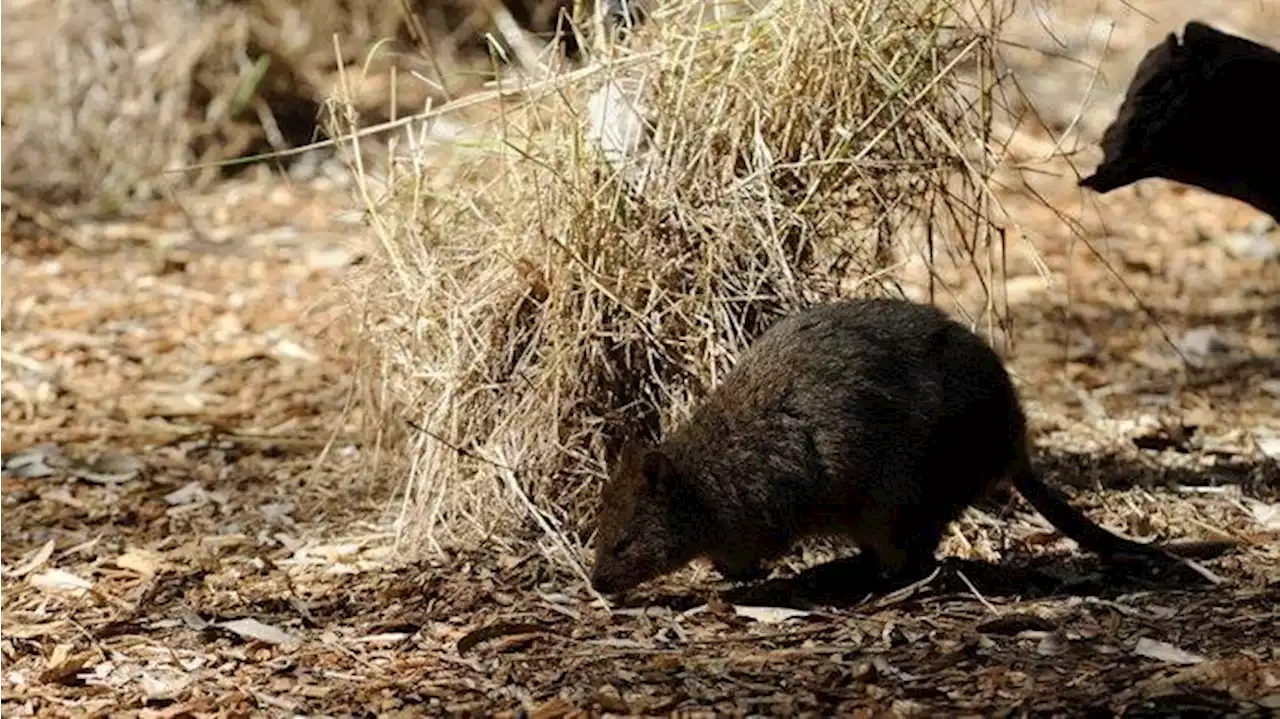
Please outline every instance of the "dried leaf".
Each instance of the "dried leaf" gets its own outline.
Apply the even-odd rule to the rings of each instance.
[[[44,545],[37,550],[19,566],[11,570],[5,572],[5,575],[12,578],[17,578],[27,574],[43,565],[51,556],[54,548],[54,544],[53,540],[48,540]]]
[[[1272,531],[1280,531],[1280,503],[1265,503],[1245,497],[1244,501],[1255,521],[1265,528]]]
[[[173,704],[157,709],[148,707],[140,710],[139,715],[140,719],[173,719],[181,717],[197,716],[203,714],[212,713],[211,700],[207,697],[200,698]]]
[[[101,484],[119,484],[133,479],[139,475],[145,467],[141,461],[134,457],[119,453],[109,452],[102,455],[92,462],[84,465],[75,466],[71,470],[71,474],[77,478]]]
[[[595,694],[594,699],[604,711],[612,713],[625,714],[629,713],[630,709],[617,688],[610,684],[605,684],[598,688]]]
[[[184,391],[178,387],[165,392],[148,396],[136,402],[129,409],[132,413],[155,415],[168,418],[174,418],[199,415],[206,412],[212,407],[224,403],[226,398],[219,394],[206,392]]]
[[[1054,623],[1041,617],[1030,614],[1006,614],[982,622],[975,627],[981,634],[1014,635],[1024,631],[1041,631],[1048,632],[1053,631],[1056,627]]]
[[[617,649],[643,649],[646,645],[636,640],[621,638],[603,638],[587,640],[586,643],[595,646]]]
[[[312,249],[305,254],[304,259],[307,265],[315,269],[338,269],[355,263],[359,258],[363,257],[363,253],[353,248],[343,247]]]
[[[293,520],[290,514],[295,510],[294,503],[285,501],[287,502],[274,502],[262,504],[259,508],[260,512],[267,521],[274,524],[292,524]]]
[[[181,694],[191,683],[190,677],[171,671],[164,676],[154,676],[150,673],[144,672],[139,679],[142,690],[149,700],[154,701],[172,700]]]
[[[1262,453],[1273,460],[1280,462],[1280,435],[1264,434],[1258,434],[1255,439],[1257,446]]]
[[[1134,653],[1141,656],[1169,663],[1189,665],[1204,662],[1205,658],[1182,649],[1168,643],[1143,637],[1139,639],[1134,649]]]
[[[1058,656],[1064,653],[1067,648],[1067,643],[1064,637],[1057,631],[1051,631],[1044,634],[1038,643],[1036,649],[1037,654],[1044,656]]]
[[[118,567],[136,572],[146,577],[154,576],[158,571],[163,559],[162,555],[149,550],[135,549],[127,552],[116,558],[115,563]]]
[[[49,622],[13,626],[6,624],[4,630],[4,636],[9,639],[16,638],[31,639],[55,635],[66,630],[67,624],[66,620],[57,620]]]
[[[209,495],[199,482],[192,481],[181,487],[165,495],[164,498],[167,503],[172,506],[176,506],[204,501]]]
[[[49,656],[46,660],[46,668],[55,667],[65,662],[70,653],[71,645],[63,643],[60,643],[55,645]]]
[[[308,560],[317,559],[327,563],[336,563],[342,560],[358,556],[362,546],[355,543],[342,543],[342,544],[306,546],[295,552],[295,558]]]
[[[251,618],[245,618],[219,623],[217,626],[232,632],[244,638],[252,639],[272,644],[286,644],[296,641],[292,635],[280,629]]]
[[[52,684],[71,684],[76,683],[77,674],[87,665],[90,659],[94,656],[94,652],[82,652],[75,655],[71,654],[71,645],[65,644],[57,644],[46,661],[46,669],[40,674],[41,681]]]
[[[318,361],[317,356],[312,352],[294,341],[287,339],[281,339],[276,343],[272,349],[272,353],[278,358],[283,358],[297,360],[312,363]]]
[[[919,680],[920,676],[899,669],[891,664],[882,656],[876,655],[871,660],[871,664],[879,676],[890,677],[905,682],[909,682]]]
[[[572,714],[576,714],[578,710],[566,700],[559,697],[555,697],[527,714],[530,719],[561,719]]]
[[[391,632],[387,633],[373,634],[355,638],[351,641],[358,643],[365,643],[386,644],[397,643],[406,639],[412,635],[405,632]]]
[[[28,580],[31,585],[47,591],[67,591],[76,594],[82,594],[92,588],[93,583],[61,569],[51,569],[39,574],[33,575]]]
[[[1180,367],[1181,363],[1177,356],[1171,353],[1163,353],[1147,348],[1143,348],[1130,353],[1129,359],[1135,363],[1158,372],[1175,371]]]
[[[924,716],[929,714],[928,707],[921,703],[910,699],[901,699],[899,700],[894,700],[891,705],[891,715],[898,717],[907,717]]]
[[[18,478],[39,478],[51,476],[57,473],[58,469],[66,466],[66,460],[60,452],[56,444],[50,443],[44,443],[10,455],[3,459],[3,476]]]
[[[1232,347],[1228,338],[1216,327],[1206,325],[1192,328],[1186,331],[1180,339],[1175,342],[1176,346],[1188,359],[1193,364],[1202,364],[1216,354],[1224,353]]]
[[[790,619],[808,617],[812,613],[805,611],[782,607],[771,607],[734,605],[733,609],[735,614],[763,623],[770,624],[780,623]]]
[[[203,630],[211,626],[209,622],[194,612],[187,610],[180,612],[180,618],[183,623],[189,627],[196,630]]]
[[[516,622],[498,622],[472,631],[457,640],[457,650],[460,655],[464,655],[478,644],[497,638],[514,635],[537,634],[548,632],[546,628],[536,624]]]

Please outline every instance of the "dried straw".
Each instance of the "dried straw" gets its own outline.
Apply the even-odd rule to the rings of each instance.
[[[144,9],[125,3],[61,0],[54,2],[5,2],[4,21],[4,185],[53,203],[88,202],[98,211],[117,211],[135,197],[155,195],[159,171],[189,159],[188,149],[203,129],[188,115],[190,98],[198,84],[195,65],[217,39],[216,33],[194,33],[202,14],[192,2],[158,2]]]
[[[360,68],[367,78],[348,99],[372,121],[420,110],[428,100],[453,97],[478,88],[495,65],[488,52],[493,37],[506,46],[522,46],[524,34],[498,0],[129,0],[6,0],[3,7],[3,173],[5,189],[64,214],[114,214],[136,208],[136,202],[162,196],[167,187],[201,188],[220,176],[222,169],[243,167],[242,158],[276,153],[311,142],[337,75],[348,67]],[[565,0],[527,0],[521,19],[544,32],[555,25],[554,6]]]
[[[410,136],[406,161],[388,178],[375,178],[356,162],[369,219],[381,243],[360,311],[378,360],[371,370],[384,411],[412,426],[402,449],[407,466],[400,514],[402,547],[432,549],[480,541],[537,541],[574,566],[590,533],[599,483],[613,453],[628,436],[656,436],[714,384],[748,343],[781,314],[813,302],[840,296],[896,293],[895,270],[911,254],[951,249],[975,271],[987,272],[1001,242],[989,218],[986,183],[996,164],[990,140],[997,14],[989,4],[962,14],[945,0],[774,0],[757,13],[704,24],[658,20],[639,32],[633,48],[574,72],[517,88],[494,87],[485,99],[502,108],[492,125],[446,147],[429,140],[431,122],[450,114],[450,106],[431,112]],[[583,131],[589,94],[611,78],[643,93],[656,154],[642,193],[620,178]]]

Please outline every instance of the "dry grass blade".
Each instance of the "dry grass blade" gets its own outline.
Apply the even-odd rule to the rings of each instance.
[[[537,63],[523,20],[544,36],[556,21],[556,0],[535,0],[536,7],[515,20],[499,0],[312,0],[301,4],[287,0],[150,1],[58,0],[51,2],[14,1],[3,4],[5,189],[30,202],[46,203],[57,215],[114,214],[140,209],[136,201],[160,198],[170,183],[201,190],[225,171],[302,146],[315,139],[322,108],[339,74],[352,67],[362,68],[365,75],[347,96],[359,111],[375,121],[417,110],[430,100],[452,97],[479,86],[494,69],[485,35],[494,27],[523,63]]]
[[[830,297],[901,292],[895,272],[912,253],[950,253],[977,272],[990,272],[1000,239],[989,218],[986,184],[996,160],[990,145],[996,11],[979,20],[941,0],[779,0],[752,15],[710,23],[654,22],[635,35],[636,49],[608,63],[522,87],[522,101],[505,100],[487,133],[432,155],[411,135],[412,161],[376,183],[354,153],[363,199],[383,250],[368,279],[366,335],[378,349],[376,396],[397,398],[385,409],[429,430],[408,440],[402,536],[414,547],[544,536],[548,547],[582,547],[604,465],[626,436],[655,434],[712,385],[753,338],[785,311]],[[631,192],[589,142],[583,126],[590,93],[617,72],[641,86],[654,123],[653,164],[642,193]],[[353,113],[340,114],[344,132],[355,132]]]
[[[201,11],[190,3],[157,3],[145,12],[135,12],[129,4],[61,0],[48,3],[6,3],[4,12],[5,136],[4,171],[6,187],[19,187],[26,194],[57,202],[92,201],[98,208],[117,209],[134,197],[155,194],[154,177],[166,167],[185,160],[195,138],[209,129],[188,117],[189,100],[202,81],[198,67],[230,20],[225,14],[208,13],[200,30]],[[204,122],[217,124],[216,111]]]

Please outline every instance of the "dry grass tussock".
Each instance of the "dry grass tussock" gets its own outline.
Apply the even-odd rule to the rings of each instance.
[[[343,70],[363,70],[369,79],[353,98],[359,110],[372,121],[421,110],[427,101],[456,96],[479,86],[493,69],[485,33],[501,38],[521,30],[497,0],[133,0],[5,0],[3,12],[3,173],[5,189],[66,214],[77,210],[113,214],[160,195],[168,185],[200,189],[223,171],[207,165],[286,150],[314,141],[323,106]],[[554,25],[553,0],[519,0],[520,20],[542,31]]]
[[[541,541],[543,549],[574,564],[587,540],[605,464],[626,437],[657,435],[715,383],[749,342],[782,313],[831,297],[902,292],[895,271],[912,255],[986,275],[998,262],[1002,237],[989,219],[986,183],[998,160],[991,133],[999,8],[959,9],[944,0],[778,0],[754,15],[698,26],[658,19],[611,59],[519,89],[520,101],[507,100],[488,132],[431,153],[415,134],[404,160],[388,178],[360,174],[369,217],[383,250],[363,283],[365,334],[376,348],[375,392],[405,434],[406,483],[401,506],[402,547],[430,549],[478,541]],[[642,193],[631,192],[586,138],[583,118],[589,94],[613,74],[644,88],[657,155]]]

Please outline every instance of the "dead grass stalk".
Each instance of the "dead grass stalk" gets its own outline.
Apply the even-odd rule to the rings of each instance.
[[[478,88],[493,70],[486,34],[509,46],[522,47],[525,31],[498,0],[134,0],[14,0],[3,4],[3,174],[5,190],[62,214],[116,215],[163,194],[166,188],[201,189],[225,171],[247,164],[243,159],[273,156],[315,140],[325,100],[333,93],[336,79],[349,65],[362,68],[367,82],[349,88],[349,99],[368,121],[419,111],[426,102],[456,97]],[[555,12],[565,0],[517,0],[522,21],[543,32],[557,23]]]
[[[494,86],[489,96],[499,109],[491,125],[443,146],[427,139],[431,121],[449,115],[449,106],[436,109],[400,142],[408,148],[389,176],[376,178],[354,158],[369,219],[382,249],[366,278],[365,335],[379,352],[372,372],[391,415],[411,422],[404,448],[407,470],[400,515],[402,547],[434,549],[460,543],[537,540],[574,565],[589,534],[597,489],[609,458],[627,436],[657,434],[714,384],[744,347],[777,317],[805,304],[841,296],[902,292],[896,270],[914,254],[937,266],[948,256],[996,284],[1002,237],[992,222],[987,184],[998,160],[991,136],[996,91],[995,38],[1002,10],[991,3],[961,8],[945,0],[776,0],[754,14],[707,23],[657,21],[637,34],[634,45],[577,71],[521,86],[518,101]],[[622,180],[588,139],[583,120],[589,94],[611,77],[641,89],[655,153],[644,186]]]

